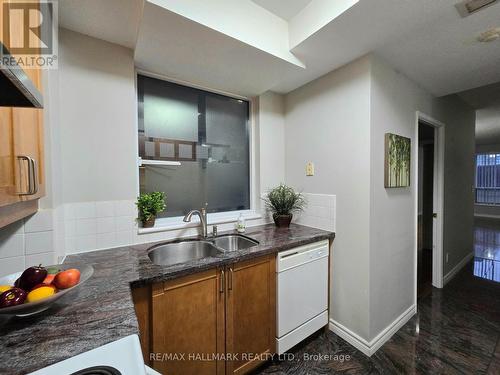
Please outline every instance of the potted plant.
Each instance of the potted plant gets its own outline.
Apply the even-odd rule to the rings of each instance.
[[[288,228],[291,222],[294,212],[299,212],[303,210],[306,205],[305,197],[300,193],[295,192],[294,189],[284,184],[280,184],[279,186],[274,188],[269,191],[264,199],[267,208],[272,212],[274,221],[277,227]]]
[[[165,197],[165,192],[153,192],[151,193],[145,193],[140,195],[137,199],[136,203],[138,210],[138,219],[142,224],[142,228],[149,228],[154,226],[156,215],[161,212],[166,208]]]

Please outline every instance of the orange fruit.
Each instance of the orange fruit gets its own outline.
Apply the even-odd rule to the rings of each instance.
[[[44,285],[37,287],[28,293],[26,302],[33,302],[41,300],[49,297],[55,294],[57,289],[53,286]]]
[[[0,285],[0,294],[11,289],[12,287],[13,286],[7,285]]]
[[[59,289],[66,289],[74,286],[78,284],[80,280],[81,273],[78,269],[68,269],[57,273],[52,283]]]

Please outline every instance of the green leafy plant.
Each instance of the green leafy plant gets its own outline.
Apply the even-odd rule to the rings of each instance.
[[[273,213],[273,216],[286,215],[291,215],[292,213],[302,211],[305,207],[307,203],[304,197],[301,193],[295,192],[293,188],[281,183],[280,185],[270,190],[263,199],[267,208]]]
[[[140,195],[137,199],[136,203],[138,210],[138,219],[143,222],[147,221],[156,217],[157,214],[161,212],[166,208],[165,193],[163,192],[153,192],[151,193],[145,193]]]

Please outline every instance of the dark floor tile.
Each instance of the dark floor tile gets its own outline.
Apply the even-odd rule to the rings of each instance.
[[[470,262],[443,290],[433,288],[431,294],[418,299],[418,313],[371,357],[366,356],[355,348],[331,332],[320,332],[291,350],[292,360],[275,361],[259,369],[256,373],[265,374],[385,374],[500,374],[500,283],[480,277],[475,274],[474,262]],[[494,254],[495,259],[500,253],[500,221],[482,221],[476,223],[475,235],[476,243],[476,255]],[[314,355],[330,355],[326,359],[314,357]]]

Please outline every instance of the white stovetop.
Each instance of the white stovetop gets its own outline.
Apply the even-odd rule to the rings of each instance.
[[[69,375],[79,370],[94,366],[108,366],[113,367],[120,371],[122,375],[154,375],[159,373],[146,367],[144,363],[139,340],[138,335],[131,335],[84,353],[78,355],[32,373],[29,375]]]

